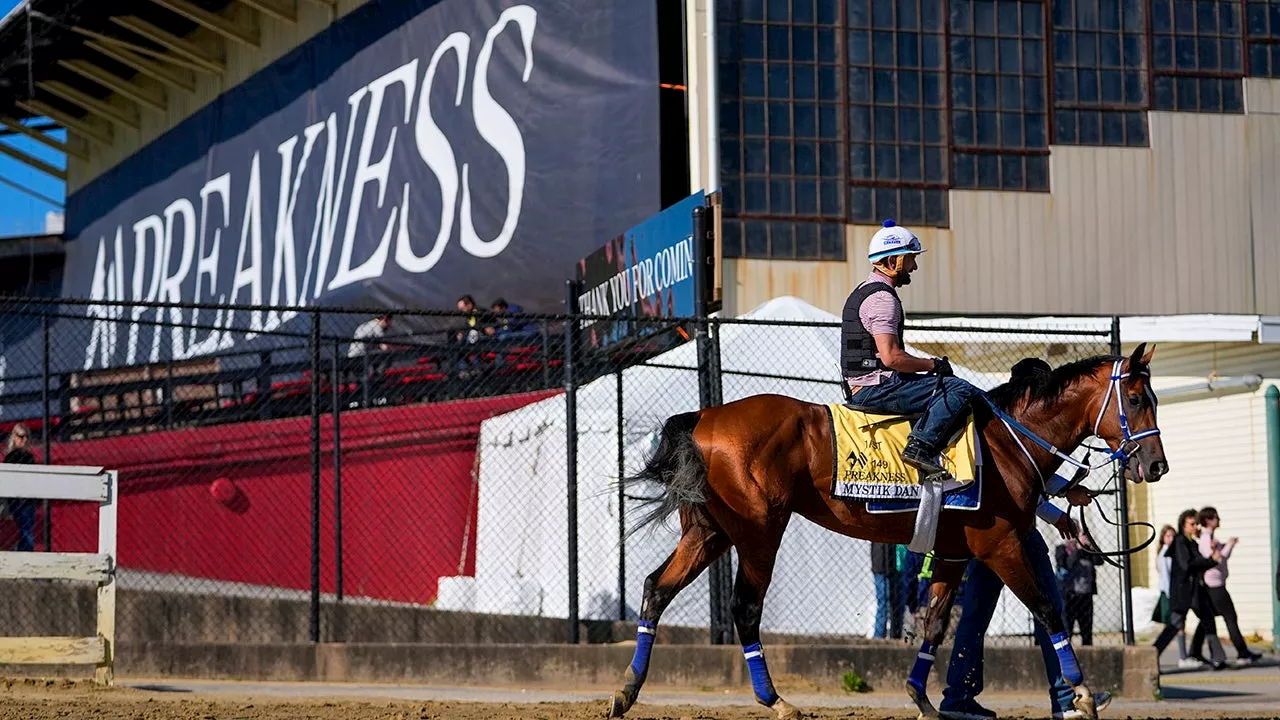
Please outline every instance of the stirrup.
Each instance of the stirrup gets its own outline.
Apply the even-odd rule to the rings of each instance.
[[[922,476],[921,484],[928,482],[944,482],[955,479],[951,473],[944,469],[938,472]]]

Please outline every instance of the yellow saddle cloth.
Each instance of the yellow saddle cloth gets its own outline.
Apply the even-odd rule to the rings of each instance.
[[[872,500],[906,500],[919,499],[921,490],[917,471],[902,460],[901,454],[907,443],[910,430],[910,420],[902,417],[870,414],[835,403],[827,405],[831,423],[833,449],[833,497]],[[942,454],[943,466],[955,479],[947,484],[948,489],[963,487],[976,480],[978,470],[975,424],[971,412],[965,422],[964,429]]]

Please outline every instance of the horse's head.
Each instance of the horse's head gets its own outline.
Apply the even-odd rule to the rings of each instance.
[[[1098,368],[1098,377],[1102,384],[1093,434],[1103,439],[1112,450],[1112,456],[1123,464],[1126,479],[1133,482],[1157,482],[1169,469],[1156,421],[1157,397],[1152,387],[1149,366],[1154,350],[1148,351],[1144,342],[1138,346],[1130,357],[1104,364]]]

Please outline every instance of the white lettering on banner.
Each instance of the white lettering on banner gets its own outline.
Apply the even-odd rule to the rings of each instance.
[[[398,237],[395,258],[398,265],[409,272],[421,273],[429,271],[442,257],[452,231],[459,185],[456,155],[449,140],[432,117],[429,99],[440,60],[449,50],[456,53],[458,65],[458,74],[454,102],[455,107],[460,107],[464,96],[467,61],[470,45],[470,37],[464,33],[456,32],[447,37],[436,50],[428,65],[418,99],[419,110],[415,124],[415,141],[420,157],[439,182],[442,209],[439,227],[434,245],[425,256],[417,256],[411,247],[407,232]],[[402,203],[403,213],[408,214],[408,197]],[[408,224],[402,221],[401,228]]]
[[[357,162],[354,185],[340,257],[339,267],[328,287],[330,291],[361,280],[380,277],[384,269],[394,224],[400,208],[393,208],[380,240],[371,257],[360,266],[352,269],[351,260],[355,236],[366,185],[371,182],[377,183],[377,206],[381,209],[385,197],[398,127],[392,126],[386,149],[381,159],[371,164],[372,147],[386,91],[393,84],[403,84],[405,97],[404,123],[408,124],[416,87],[418,61],[416,59],[375,80],[367,86],[371,99]]]
[[[635,264],[596,286],[585,290],[578,298],[580,312],[584,314],[611,315],[642,300],[651,298],[680,283],[691,279],[694,271],[693,237],[687,237],[673,245],[662,248],[654,256],[637,260]],[[583,321],[582,327],[588,327],[596,321]]]
[[[160,285],[162,270],[161,259],[163,255],[163,223],[158,215],[150,215],[133,224],[135,243],[135,258],[132,287],[133,293],[130,300],[152,302],[156,300]],[[146,308],[134,307],[130,309],[132,322],[128,342],[126,364],[133,364],[136,360],[139,331],[138,321]],[[152,260],[152,279],[145,296],[142,292],[142,281],[147,255],[147,235],[154,237]],[[158,340],[161,334],[153,331],[154,348],[152,356],[158,355]],[[157,361],[152,357],[151,362]]]
[[[244,206],[244,213],[233,282],[229,299],[230,304],[262,305],[262,238],[261,191],[259,154],[255,152],[250,168],[249,185]],[[250,313],[250,332],[245,335],[246,339],[252,339],[262,330],[261,311],[253,309]],[[232,333],[223,333],[220,349],[228,349],[234,345]],[[235,311],[227,312],[227,328],[232,327]],[[240,289],[249,289],[249,297],[243,302],[239,297]],[[249,254],[249,266],[245,265],[246,254]]]
[[[97,244],[88,297],[97,300],[264,304],[291,309],[251,313],[237,324],[234,312],[155,309],[154,320],[175,326],[170,331],[140,324],[146,308],[87,306],[86,315],[93,322],[85,348],[84,369],[139,362],[138,343],[150,340],[149,362],[158,362],[163,337],[174,360],[230,349],[241,335],[247,340],[279,328],[328,291],[382,277],[390,261],[407,273],[431,272],[446,253],[457,219],[460,250],[475,258],[495,258],[509,246],[519,226],[527,173],[525,140],[519,123],[491,91],[494,55],[515,58],[515,54],[497,50],[498,43],[518,43],[523,53],[517,86],[528,82],[535,68],[534,42],[539,14],[527,4],[507,7],[487,30],[473,65],[469,59],[474,37],[462,31],[450,33],[432,52],[424,70],[419,58],[410,58],[351,92],[343,121],[338,112],[319,110],[319,120],[254,151],[247,167],[231,168],[205,181],[199,191],[199,213],[195,197],[171,197],[136,220],[114,226],[114,244],[104,231]],[[460,156],[431,111],[431,93],[445,58],[453,52],[457,64],[444,64],[446,79],[454,81],[453,107],[468,108],[480,140],[497,155],[508,173],[503,224],[492,238],[482,238],[474,224],[473,207],[491,204],[478,198],[493,191],[488,185],[471,185],[471,162]],[[399,139],[411,130],[417,157],[439,184],[441,207],[434,239],[410,233],[410,203],[422,204],[408,180],[388,192]],[[636,298],[634,284],[618,277],[602,295],[602,308],[610,305],[606,292],[616,293],[615,307]],[[239,240],[232,269],[219,268],[230,250],[232,218],[239,218]],[[309,233],[296,227],[299,206],[314,210]],[[264,198],[276,198],[274,227],[264,226]],[[134,238],[131,262],[124,253],[124,235],[131,226]],[[127,343],[116,342],[120,323],[129,322]],[[377,238],[377,244],[356,246],[366,235]],[[263,167],[263,155],[281,167]],[[390,99],[404,97],[402,111]],[[470,105],[463,103],[470,85]]]
[[[198,303],[204,299],[202,279],[209,278],[208,287],[211,298],[216,288],[220,258],[222,230],[230,224],[230,196],[231,174],[223,174],[207,182],[201,190],[201,207],[199,249],[197,254],[196,279],[194,301]],[[213,329],[205,339],[197,341],[200,310],[193,311],[191,332],[187,343],[189,355],[194,356],[214,352],[218,346],[220,335],[218,330]],[[213,239],[207,242],[208,250],[206,254],[206,241],[210,225],[209,216],[209,197],[218,198],[222,221],[213,225]],[[224,311],[220,309],[216,312],[213,324],[215,328],[221,326]]]
[[[195,249],[196,220],[194,205],[186,198],[178,198],[165,209],[165,243],[164,278],[161,283],[160,299],[165,302],[176,303],[181,301],[181,285],[187,276]],[[174,359],[185,359],[182,312],[180,308],[170,308],[169,322],[173,324],[171,331],[172,350]],[[174,223],[180,216],[182,229],[180,256],[178,268],[170,275],[169,268],[174,245]]]
[[[509,23],[516,22],[524,47],[525,63],[521,82],[527,82],[533,69],[532,41],[536,24],[536,11],[528,6],[516,6],[504,10],[487,34],[477,60],[472,102],[473,113],[479,134],[502,158],[507,168],[508,184],[507,215],[501,230],[493,240],[485,241],[477,234],[472,221],[472,198],[469,177],[469,163],[462,166],[463,190],[461,214],[461,247],[474,256],[484,258],[496,256],[507,246],[515,232],[522,203],[525,178],[525,147],[519,128],[512,117],[492,96],[489,90],[488,73],[494,40]]]

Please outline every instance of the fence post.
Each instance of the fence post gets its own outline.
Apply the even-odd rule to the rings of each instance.
[[[311,378],[311,513],[311,588],[309,622],[309,635],[312,642],[319,642],[320,638],[320,456],[320,313],[314,310],[311,314],[311,328],[309,342]]]
[[[706,212],[704,207],[695,207],[692,213],[693,254],[697,265],[694,275],[695,340],[698,363],[699,407],[704,409],[718,405],[720,400],[719,373],[714,366],[717,360],[709,330],[710,326],[707,316],[705,270],[703,266],[706,244]],[[713,562],[709,570],[709,587],[710,643],[716,645],[732,643],[734,635],[730,605],[732,565],[731,555],[727,553]]]
[[[52,464],[51,453],[51,419],[49,389],[50,375],[50,330],[48,314],[42,314],[41,319],[42,341],[42,437],[44,464]],[[44,520],[43,535],[45,551],[52,552],[52,538],[51,505],[49,499],[43,499],[42,504],[42,509]]]
[[[625,476],[624,405],[624,365],[620,362],[617,367],[616,380],[616,414],[615,423],[617,430],[617,467],[618,479],[617,492],[618,514],[618,620],[626,620],[626,587],[625,536],[626,532],[625,509],[625,493],[622,480]]]
[[[566,432],[567,478],[566,510],[568,545],[567,567],[568,581],[568,642],[576,645],[579,641],[578,562],[577,482],[577,436],[575,363],[577,330],[577,283],[571,279],[565,282],[564,363],[564,382],[566,406]]]
[[[341,388],[343,384],[340,369],[340,340],[335,339],[333,346],[333,362],[331,378],[332,403],[333,465],[335,542],[335,592],[337,601],[342,602],[344,593],[343,551],[342,472],[341,468],[340,411]]]
[[[1116,511],[1119,516],[1119,538],[1120,552],[1125,553],[1121,557],[1121,587],[1123,616],[1122,620],[1124,644],[1129,645],[1135,644],[1132,602],[1132,589],[1131,556],[1128,552],[1131,546],[1127,523],[1129,519],[1128,496],[1128,484],[1121,473],[1117,496],[1118,502]],[[1120,320],[1119,316],[1113,316],[1111,328],[1110,347],[1112,354],[1118,356],[1122,355]]]

